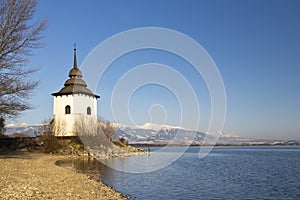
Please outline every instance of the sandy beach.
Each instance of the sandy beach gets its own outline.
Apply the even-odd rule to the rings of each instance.
[[[55,161],[68,158],[68,156],[60,156],[35,153],[32,154],[28,153],[21,154],[0,156],[0,167],[1,165],[0,174],[1,178],[0,185],[0,199],[127,199],[121,195],[121,193],[117,192],[100,182],[93,180],[84,174],[78,173],[69,169],[63,168],[55,165]]]

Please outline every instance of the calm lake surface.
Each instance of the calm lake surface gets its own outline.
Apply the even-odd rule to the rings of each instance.
[[[135,174],[114,170],[94,160],[83,160],[81,159],[58,162],[58,165],[75,168],[94,177],[108,185],[112,186],[117,190],[125,194],[129,194],[132,199],[234,199],[300,199],[300,147],[216,147],[205,158],[199,159],[198,155],[199,147],[193,147],[187,149],[183,156],[165,168],[152,172]],[[179,148],[167,148],[168,153],[177,152]],[[131,162],[129,158],[118,159],[118,165],[121,162]],[[135,162],[140,159],[144,161],[142,158],[136,155]],[[152,151],[158,150],[153,148]],[[149,158],[151,161],[151,154]]]

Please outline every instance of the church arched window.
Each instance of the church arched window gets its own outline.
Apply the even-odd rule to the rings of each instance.
[[[91,115],[91,108],[89,107],[87,107],[87,115]]]
[[[65,108],[65,114],[71,114],[71,108],[68,104]]]

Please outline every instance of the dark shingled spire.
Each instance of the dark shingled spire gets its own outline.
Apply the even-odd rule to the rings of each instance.
[[[76,49],[76,44],[74,44],[74,54],[73,67],[70,71],[69,73],[69,77],[71,78],[76,76],[78,78],[82,77],[82,73],[79,69],[77,65]]]
[[[70,78],[65,82],[64,86],[59,92],[51,94],[54,96],[58,96],[74,94],[83,94],[91,96],[96,98],[100,98],[101,97],[97,95],[90,91],[87,87],[87,85],[83,79],[82,81],[82,73],[77,66],[76,51],[76,47],[74,44],[74,61],[73,68],[70,70],[69,75]]]
[[[74,62],[73,68],[76,69],[77,69],[77,64],[76,51],[76,44],[74,44],[74,59],[73,64]]]

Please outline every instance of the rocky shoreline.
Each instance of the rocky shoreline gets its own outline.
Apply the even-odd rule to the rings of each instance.
[[[0,185],[0,199],[129,199],[127,197],[100,182],[94,180],[84,174],[75,172],[75,171],[60,167],[54,164],[57,160],[70,159],[71,155],[52,155],[39,153],[19,152],[17,153],[4,155],[0,155],[1,168],[0,173],[1,178]]]

